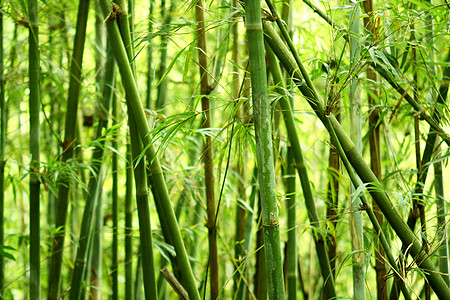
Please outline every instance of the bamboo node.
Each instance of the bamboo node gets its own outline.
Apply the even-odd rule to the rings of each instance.
[[[112,6],[111,10],[108,15],[105,19],[103,23],[110,23],[116,20],[116,19],[120,19],[121,15],[122,15],[122,11],[119,5],[115,3],[112,3]]]
[[[274,218],[275,219],[270,219],[269,224],[270,222],[270,226],[278,226],[278,220]]]

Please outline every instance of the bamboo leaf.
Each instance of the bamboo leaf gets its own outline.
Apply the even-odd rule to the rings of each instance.
[[[159,86],[164,79],[166,78],[169,73],[173,68],[175,64],[178,59],[185,51],[189,46],[189,45],[179,51],[175,56],[167,68],[164,72],[163,74],[156,85],[157,86]]]

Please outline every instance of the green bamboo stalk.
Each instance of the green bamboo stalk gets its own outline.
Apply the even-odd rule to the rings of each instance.
[[[248,40],[249,58],[249,63],[251,79],[254,122],[255,126],[257,161],[258,165],[260,190],[262,209],[262,224],[264,232],[264,241],[265,257],[267,272],[267,277],[268,293],[269,299],[284,299],[285,295],[283,279],[279,225],[279,221],[277,205],[273,152],[270,111],[267,87],[267,83],[265,66],[263,33],[261,19],[260,0],[245,0],[246,14],[246,27]]]
[[[31,157],[30,166],[30,256],[30,299],[41,299],[40,250],[40,181],[39,177],[40,163],[40,72],[39,45],[38,16],[37,0],[30,0],[28,3],[29,27],[29,87],[30,91],[29,102],[30,124],[30,153]]]
[[[0,8],[0,244],[4,245],[4,185],[5,165],[6,163],[5,156],[7,117],[6,111],[5,92],[4,60],[3,33],[3,1]],[[5,268],[5,261],[3,256],[0,256],[0,298],[4,300],[4,286],[5,278],[4,274]]]
[[[88,260],[85,277],[87,282],[90,282],[90,287],[89,296],[90,300],[97,300],[101,299],[102,291],[102,280],[103,276],[102,272],[103,244],[103,204],[101,191],[99,191],[99,197],[97,205],[91,243],[92,247],[88,251]],[[106,44],[105,35],[105,31],[102,22],[101,15],[101,11],[98,3],[96,1],[95,6],[95,58],[96,74],[95,78],[96,82],[96,101],[101,102],[102,92],[104,88],[104,67],[106,67],[103,52],[104,45]]]
[[[277,90],[282,96],[278,102],[281,110],[287,131],[289,140],[291,145],[295,161],[295,165],[300,179],[305,202],[308,212],[308,216],[311,226],[314,228],[313,237],[324,283],[324,290],[327,298],[332,298],[336,296],[336,292],[334,286],[334,282],[328,257],[323,237],[319,233],[321,229],[319,225],[320,223],[319,217],[317,212],[308,174],[302,152],[298,135],[296,131],[292,110],[286,95],[286,89],[283,83],[280,68],[273,52],[269,47],[267,47],[266,55],[274,81],[279,87]]]
[[[243,278],[247,275],[246,261],[244,260],[246,256],[246,249],[242,242],[248,242],[244,237],[246,233],[246,225],[247,221],[245,217],[246,213],[245,209],[240,205],[236,205],[235,220],[235,228],[234,237],[235,245],[234,249],[235,253],[234,258],[236,262],[233,290],[235,291],[234,298],[240,300],[245,298],[246,294],[246,289]],[[233,78],[232,76],[233,97],[236,105],[238,105],[241,92],[239,81],[240,72],[239,67],[239,25],[238,20],[239,16],[235,15],[231,29],[232,39],[231,52],[232,50],[232,60],[234,63],[232,67]],[[236,168],[242,181],[238,182],[239,188],[239,192],[238,196],[244,201],[246,201],[245,189],[244,189],[243,184],[246,180],[246,169],[244,166],[245,159],[241,155],[246,155],[244,150],[238,157],[236,164]],[[243,117],[243,110],[237,110],[237,118],[242,119]],[[237,9],[238,4],[237,0],[233,0],[232,5],[232,9]],[[250,230],[253,223],[253,219],[250,219]]]
[[[376,88],[372,88],[369,86],[370,91],[367,96],[370,109],[369,124],[370,163],[371,168],[375,175],[379,180],[382,178],[381,165],[380,125],[380,109],[376,106],[376,102],[374,96],[378,98],[379,92]],[[386,268],[383,248],[378,239],[378,238],[374,239],[375,249],[375,265],[378,299],[387,299],[388,286],[386,278]],[[374,37],[377,32],[375,21],[375,17],[372,0],[365,0],[363,3],[364,10],[368,17],[364,18],[364,23],[365,29],[371,32]],[[378,222],[382,226],[384,218],[375,201],[372,201],[372,206]],[[368,67],[366,71],[367,74],[367,78],[373,82],[377,82],[377,75],[372,68]]]
[[[253,280],[254,284],[254,295],[256,295],[256,299],[267,299],[268,291],[267,270],[265,262],[266,259],[263,233],[264,235],[264,229],[262,225],[262,214],[261,195],[258,190],[258,198],[257,205],[258,203],[257,217],[255,218],[257,231],[256,232],[256,247],[257,251],[256,256],[255,271]]]
[[[90,285],[90,290],[89,294],[90,296],[89,300],[98,300],[102,299],[102,280],[103,276],[102,271],[103,249],[103,206],[102,195],[99,191],[99,197],[95,215],[95,220],[92,238],[93,240],[91,258],[90,279],[89,277]]]
[[[153,39],[148,40],[147,49],[147,78],[146,101],[146,108],[149,109],[151,108],[152,94],[152,89],[154,77],[154,70],[152,65],[153,63]],[[149,33],[153,33],[153,17],[154,19],[153,12],[153,5],[154,1],[149,1],[149,22],[148,29]]]
[[[138,164],[134,167],[134,174],[139,223],[140,237],[140,245],[142,264],[142,269],[145,297],[147,299],[158,299],[158,291],[156,285],[153,254],[152,234],[150,217],[149,198],[147,186],[147,173],[145,165],[145,160],[141,159]],[[129,106],[129,116],[128,120],[132,152],[133,162],[137,160],[143,151],[143,147],[142,143],[139,139],[139,135],[135,120]]]
[[[286,183],[286,194],[287,222],[288,235],[287,246],[287,254],[286,258],[287,270],[287,282],[288,300],[297,299],[297,258],[296,231],[296,204],[295,206],[296,199],[295,195],[296,191],[295,169],[294,166],[295,162],[294,155],[292,148],[288,146],[287,151]]]
[[[355,254],[352,257],[353,281],[353,295],[354,299],[365,299],[365,262],[363,216],[359,208],[361,204],[359,197],[355,197],[351,202],[351,212],[349,220],[351,240],[352,240],[352,250]],[[361,118],[361,98],[358,77],[351,79],[349,93],[350,134],[350,137],[359,152],[362,153]],[[349,16],[350,24],[350,37],[349,41],[350,49],[350,70],[356,70],[361,56],[361,44],[359,40],[360,30],[359,13],[359,3],[350,2],[351,7]],[[352,185],[352,194],[356,188]]]
[[[131,146],[130,142],[127,142],[127,151],[126,174],[126,183],[125,206],[125,272],[125,300],[133,300],[133,257],[132,230],[133,222],[132,224],[133,212],[132,200],[133,192],[133,167],[131,150]]]
[[[295,79],[297,86],[322,122],[324,123],[329,131],[334,130],[337,138],[333,138],[335,143],[340,142],[348,159],[358,175],[364,183],[370,186],[369,192],[377,203],[387,220],[390,224],[403,243],[411,244],[410,253],[418,266],[424,273],[438,297],[446,298],[450,297],[450,290],[445,283],[441,276],[437,273],[434,265],[426,253],[423,252],[421,244],[414,234],[403,221],[391,203],[376,177],[367,165],[333,114],[325,114],[325,107],[315,88],[307,74],[303,65],[297,53],[295,53],[296,59],[293,57],[291,52],[282,44],[280,38],[276,39],[276,33],[268,26],[264,26],[267,41],[272,49],[279,59],[283,66]],[[306,84],[301,84],[301,82],[306,82]]]
[[[255,211],[259,208],[256,206],[260,203],[256,199],[259,194],[259,191],[257,183],[257,175],[258,171],[255,165],[253,172],[253,175],[251,180],[252,184],[251,183],[252,189],[248,201],[249,206],[252,208],[244,219],[245,223],[243,230],[242,245],[242,255],[245,259],[241,263],[239,267],[239,280],[234,299],[239,300],[244,300],[250,292],[249,284],[245,282],[246,277],[248,272],[247,268],[248,256],[250,249],[251,241],[253,240],[254,230],[253,226],[255,222]],[[264,249],[261,249],[257,254],[258,258],[262,252],[263,254]],[[257,240],[262,239],[258,233]],[[268,293],[264,292],[264,296]],[[255,285],[255,289],[258,290],[256,287]],[[257,244],[257,248],[259,248]]]
[[[213,151],[212,139],[209,134],[204,137],[203,153],[205,181],[206,200],[207,212],[207,221],[209,248],[209,259],[210,279],[211,299],[217,299],[219,295],[219,270],[217,250],[216,207],[215,201],[214,180]],[[200,84],[202,99],[202,128],[207,129],[211,128],[211,121],[210,100],[208,96],[210,92],[208,69],[206,42],[206,36],[204,14],[204,7],[203,0],[198,0],[195,6],[195,11],[197,26],[197,36],[198,48],[199,66]]]
[[[76,32],[73,52],[70,69],[70,79],[67,106],[65,128],[65,135],[63,145],[62,163],[65,163],[72,158],[76,139],[75,135],[80,87],[82,80],[81,75],[87,20],[89,8],[89,0],[81,0],[78,9]],[[50,267],[48,279],[48,300],[56,300],[58,297],[58,290],[61,280],[61,268],[63,255],[65,227],[67,214],[70,178],[61,174],[58,178],[58,197],[56,210],[55,227],[62,229],[60,234],[55,235],[53,239],[52,248],[50,256]]]
[[[83,280],[83,276],[86,266],[89,243],[92,233],[95,215],[99,196],[98,193],[100,189],[99,185],[102,183],[99,179],[101,169],[104,159],[105,140],[103,138],[93,150],[91,162],[91,169],[93,172],[89,180],[88,187],[88,193],[83,214],[80,232],[79,244],[73,271],[70,296],[70,300],[76,300],[80,299]],[[105,83],[101,103],[98,104],[97,113],[99,120],[96,130],[95,139],[101,138],[105,129],[108,124],[108,117],[113,97],[113,90],[115,71],[114,57],[112,52],[111,45],[108,45],[108,50],[105,73]]]
[[[338,179],[340,167],[339,155],[334,144],[333,143],[329,150],[328,166],[327,201],[327,208],[326,212],[327,224],[327,233],[326,239],[328,252],[327,252],[333,277],[335,278],[335,273],[337,250],[337,240],[336,236],[337,230],[337,226],[339,222],[339,214],[338,210],[339,206],[339,183]],[[336,117],[340,122],[340,104],[341,100],[337,98],[334,111],[336,113]],[[333,87],[331,87],[331,91],[329,95],[329,101],[335,101],[334,97],[341,97],[333,91]]]
[[[107,25],[109,39],[112,41],[117,64],[118,64],[127,97],[128,112],[131,109],[134,116],[141,140],[146,145],[145,152],[150,164],[149,170],[150,183],[155,200],[160,203],[164,211],[167,224],[177,256],[177,261],[180,266],[184,285],[191,299],[198,299],[200,298],[192,271],[177,222],[171,205],[166,184],[163,175],[161,167],[154,148],[146,118],[142,106],[137,88],[129,62],[125,48],[121,39],[120,33],[114,17],[110,15],[111,7],[109,3],[105,0],[100,0],[104,14],[106,18],[105,22]]]
[[[111,273],[111,281],[112,279],[111,287],[112,293],[111,300],[119,300],[119,291],[118,270],[119,266],[118,257],[118,214],[118,157],[117,153],[113,152],[112,157],[112,165],[111,163],[112,171],[112,224],[113,228],[112,250]],[[117,126],[118,114],[117,105],[118,105],[116,97],[114,97],[112,106],[113,124]],[[112,147],[114,149],[118,149],[118,136],[115,132],[113,136]]]

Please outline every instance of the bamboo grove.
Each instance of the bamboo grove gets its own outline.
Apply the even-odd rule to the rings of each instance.
[[[194,0],[128,1],[90,0],[36,1],[10,0],[0,2],[0,299],[319,299],[450,299],[447,211],[450,177],[448,165],[450,138],[448,94],[450,75],[450,5],[445,1],[393,1]]]

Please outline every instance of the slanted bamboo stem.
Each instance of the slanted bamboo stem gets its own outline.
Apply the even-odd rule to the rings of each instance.
[[[333,114],[325,114],[325,110],[323,102],[318,94],[297,54],[298,60],[294,59],[291,53],[268,25],[264,24],[264,30],[266,34],[266,39],[272,49],[277,56],[284,67],[294,78],[300,91],[307,98],[308,102],[321,121],[325,124],[328,131],[334,130],[337,136],[333,138],[335,143],[339,142],[342,146],[346,156],[354,169],[363,182],[371,187],[369,191],[372,196],[379,206],[384,215],[396,233],[403,242],[411,245],[410,252],[416,263],[424,272],[433,289],[439,297],[450,298],[450,290],[440,275],[436,272],[436,268],[427,254],[423,252],[421,244],[414,234],[403,221],[400,216],[391,203],[376,177],[367,165]]]

